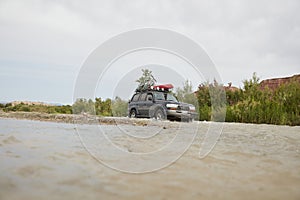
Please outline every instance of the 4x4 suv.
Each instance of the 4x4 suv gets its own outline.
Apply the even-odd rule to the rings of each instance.
[[[145,90],[145,91],[138,92],[134,94],[129,103],[128,110],[130,118],[140,117],[151,118],[155,118],[159,120],[163,119],[193,121],[198,115],[195,110],[195,105],[180,102],[170,93],[166,91]]]

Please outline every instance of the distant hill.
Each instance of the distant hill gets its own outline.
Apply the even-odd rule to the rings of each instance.
[[[14,101],[9,103],[13,104],[11,105],[14,106],[19,104],[32,105],[36,105],[51,106],[62,106],[62,104],[56,103],[48,103],[42,102],[26,101]]]
[[[277,78],[267,79],[260,82],[260,87],[263,89],[268,88],[272,90],[274,90],[280,86],[280,85],[288,83],[294,80],[299,82],[300,84],[300,74],[295,75],[290,77]]]
[[[240,89],[234,86],[233,87],[231,81],[230,83],[229,81],[228,86],[224,86],[225,91],[230,91],[234,92],[240,90]]]

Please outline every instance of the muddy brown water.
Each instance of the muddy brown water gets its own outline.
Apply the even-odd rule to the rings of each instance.
[[[23,199],[131,199],[284,199],[300,199],[300,127],[225,123],[223,128],[223,132],[214,149],[203,159],[199,159],[199,148],[211,123],[194,123],[182,125],[192,128],[199,127],[196,137],[189,149],[174,163],[169,166],[154,172],[142,174],[131,174],[112,169],[102,164],[86,151],[76,133],[75,124],[70,124],[8,119],[0,119],[0,199],[4,200]],[[103,129],[108,131],[112,137],[115,144],[129,152],[150,152],[163,146],[173,137],[174,129],[179,123],[169,122],[165,125],[144,127],[131,125],[103,125]],[[127,140],[129,136],[123,136],[119,134],[120,130],[131,132],[136,135],[148,136],[147,129],[151,133],[158,127],[162,128],[163,133],[152,138],[152,142],[146,144],[136,139]],[[84,130],[89,131],[94,125],[79,125]]]

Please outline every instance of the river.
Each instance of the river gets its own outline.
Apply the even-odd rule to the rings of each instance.
[[[151,121],[147,126],[119,125],[85,125],[10,119],[0,119],[0,200],[25,199],[130,199],[252,199],[300,199],[300,127],[228,123],[224,124],[221,136],[217,140],[214,148],[205,158],[199,159],[199,151],[209,128],[213,123],[201,122],[186,123],[170,122],[161,124]],[[140,153],[152,153],[169,145],[172,140],[176,148],[171,151],[161,151],[153,162],[148,162],[148,157],[144,157],[144,162],[133,160],[140,157]],[[101,135],[105,131],[113,144],[119,147],[123,151],[113,151]],[[134,174],[135,170],[150,169],[156,167],[153,172]],[[174,134],[180,135],[182,139],[175,141]],[[175,160],[169,159],[176,154],[181,155]],[[125,160],[119,156],[123,156],[122,152],[127,152]],[[165,162],[170,163],[160,168],[157,167]],[[187,150],[180,154],[186,144]],[[99,130],[94,134],[90,134],[95,130]],[[121,152],[117,157],[116,152]],[[128,157],[132,155],[137,157]]]

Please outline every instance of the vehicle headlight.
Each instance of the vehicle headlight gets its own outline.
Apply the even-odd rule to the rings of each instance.
[[[196,108],[195,110],[195,106],[190,105],[189,108],[189,110],[195,112]]]
[[[176,110],[178,106],[177,104],[166,104],[167,109],[174,110]]]

